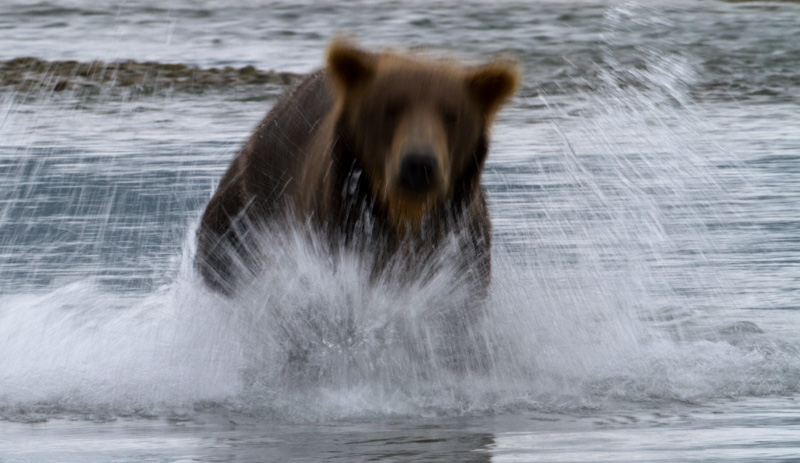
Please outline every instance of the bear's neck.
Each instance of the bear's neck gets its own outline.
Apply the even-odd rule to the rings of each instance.
[[[471,159],[475,162],[469,162],[465,167],[454,187],[452,202],[456,210],[453,218],[459,219],[471,203],[475,201],[480,194],[481,184],[481,173],[488,154],[488,137],[483,133],[478,140],[476,147],[472,154]],[[485,128],[480,131],[485,134]]]

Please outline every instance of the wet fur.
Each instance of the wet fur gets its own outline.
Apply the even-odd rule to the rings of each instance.
[[[315,230],[330,239],[333,248],[369,245],[374,259],[372,275],[380,275],[390,260],[403,262],[403,271],[413,275],[449,233],[457,233],[461,244],[456,258],[463,261],[477,299],[484,299],[490,280],[491,225],[480,177],[488,151],[488,133],[492,118],[517,87],[518,74],[513,64],[502,60],[473,69],[449,62],[444,64],[388,52],[378,54],[364,51],[344,41],[334,41],[329,49],[326,68],[315,72],[288,93],[268,114],[230,165],[203,214],[198,231],[196,265],[207,284],[218,292],[233,294],[239,281],[257,270],[259,260],[252,235],[288,222]],[[410,195],[395,186],[394,178],[405,149],[423,143],[436,157],[441,167],[441,184],[426,195]]]

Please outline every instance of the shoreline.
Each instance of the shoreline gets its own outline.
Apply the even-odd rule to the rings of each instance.
[[[39,93],[98,93],[103,89],[128,90],[138,94],[150,94],[164,92],[179,92],[200,93],[211,90],[232,90],[242,87],[252,87],[272,85],[284,87],[298,82],[304,74],[270,70],[265,71],[252,66],[237,68],[231,66],[206,68],[173,63],[145,62],[130,60],[113,62],[95,61],[90,62],[68,61],[50,61],[32,57],[22,57],[0,62],[0,92]]]

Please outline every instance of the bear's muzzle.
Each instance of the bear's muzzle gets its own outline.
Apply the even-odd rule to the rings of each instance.
[[[404,155],[401,161],[398,181],[405,194],[412,196],[422,196],[426,195],[438,187],[441,181],[441,176],[439,164],[435,155],[426,150],[412,150]]]

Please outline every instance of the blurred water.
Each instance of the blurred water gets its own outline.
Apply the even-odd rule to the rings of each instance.
[[[440,333],[427,320],[460,297],[455,270],[446,268],[431,282],[369,287],[352,255],[334,265],[323,249],[292,236],[273,245],[281,263],[265,272],[263,286],[249,288],[233,302],[222,301],[199,286],[190,268],[194,224],[235,150],[274,101],[274,87],[260,95],[228,88],[197,94],[182,92],[0,93],[0,416],[2,461],[260,461],[267,460],[586,461],[791,461],[797,458],[799,352],[800,170],[797,163],[800,39],[797,4],[664,2],[500,3],[413,2],[390,9],[380,3],[173,2],[126,2],[108,7],[82,2],[20,2],[0,6],[0,60],[27,55],[50,59],[138,59],[212,66],[228,65],[305,72],[318,65],[330,34],[345,29],[369,46],[400,45],[450,49],[472,59],[496,52],[513,52],[526,69],[523,89],[497,122],[486,176],[495,228],[495,268],[490,313],[475,335],[496,352],[490,371],[460,376],[441,368],[435,355],[415,356],[413,346],[436,346]],[[288,331],[317,343],[314,374],[298,377],[285,371],[282,340]],[[304,324],[310,308],[331,330],[311,333]],[[356,340],[343,341],[334,327],[347,316]]]

